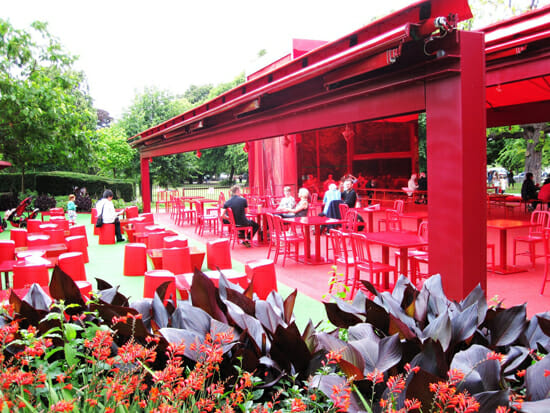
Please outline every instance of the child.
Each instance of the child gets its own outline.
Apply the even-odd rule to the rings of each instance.
[[[76,209],[76,205],[74,201],[75,199],[75,195],[71,194],[68,198],[69,200],[67,204],[68,220],[70,225],[75,225],[76,223],[76,216],[77,218]]]

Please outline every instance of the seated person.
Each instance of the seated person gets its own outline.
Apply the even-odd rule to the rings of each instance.
[[[538,187],[535,185],[532,172],[528,172],[525,176],[525,179],[522,185],[521,192],[521,196],[524,201],[534,201],[528,206],[531,211],[535,209],[538,204],[537,197]]]
[[[417,178],[417,174],[412,174],[409,180],[408,179],[408,183],[407,187],[402,187],[402,190],[406,192],[409,197],[412,197],[413,193],[418,189]]]
[[[220,212],[220,216],[227,217],[226,211],[229,207],[232,210],[236,226],[251,226],[253,230],[252,238],[255,235],[259,228],[259,224],[254,221],[246,219],[246,209],[248,206],[247,200],[241,196],[241,188],[239,185],[235,185],[231,188],[230,192],[232,196],[229,200],[225,202]],[[250,235],[248,235],[249,238],[243,242],[243,246],[250,247]],[[224,223],[230,223],[225,217],[224,219]]]
[[[117,212],[115,210],[112,200],[114,196],[113,192],[109,188],[103,192],[103,198],[96,203],[96,208],[98,215],[102,217],[104,224],[109,224],[113,223],[115,226],[115,230],[116,242],[122,242],[126,240],[122,237],[119,216],[124,213],[124,210]]]
[[[336,184],[336,182],[333,178],[333,175],[331,174],[329,174],[327,179],[323,182],[323,187],[324,191],[327,191],[329,188],[331,184]]]
[[[292,217],[307,217],[309,205],[308,201],[309,197],[309,191],[305,188],[300,188],[298,193],[299,201],[295,207],[286,209],[281,211],[283,212],[282,216],[287,218]]]
[[[337,184],[333,183],[329,185],[329,189],[325,192],[323,200],[324,207],[322,212],[318,215],[322,216],[326,216],[329,209],[329,206],[331,202],[337,200],[341,200],[341,193],[338,189]]]
[[[542,202],[547,202],[549,207],[550,207],[550,178],[547,178],[543,183],[543,185],[540,190],[538,194],[538,199]]]
[[[294,198],[291,193],[291,189],[289,186],[285,186],[283,189],[284,196],[281,200],[277,208],[278,211],[286,210],[294,208],[296,204],[296,202]]]
[[[342,194],[342,201],[347,204],[349,208],[356,208],[358,203],[357,194],[353,188],[353,184],[352,180],[348,178],[344,182],[344,190]],[[364,219],[359,215],[357,217],[358,222],[364,223]],[[360,224],[357,229],[361,232],[364,228],[364,224]]]

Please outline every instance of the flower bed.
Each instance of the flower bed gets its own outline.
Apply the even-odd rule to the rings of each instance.
[[[194,273],[190,301],[173,306],[173,297],[166,297],[167,284],[160,286],[154,298],[131,303],[107,282],[99,280],[97,297],[86,302],[71,279],[56,267],[49,288],[53,301],[35,284],[23,301],[13,294],[0,319],[1,361],[0,396],[3,411],[82,411],[297,412],[357,412],[474,412],[549,411],[550,361],[546,354],[550,345],[550,316],[547,312],[527,321],[524,305],[505,309],[497,305],[489,308],[480,287],[459,303],[448,300],[443,293],[439,276],[433,276],[418,291],[402,277],[392,293],[379,293],[366,281],[351,304],[336,297],[325,304],[328,318],[335,327],[333,331],[319,331],[310,323],[301,334],[294,323],[293,309],[296,291],[284,299],[274,291],[265,301],[254,299],[252,285],[245,291],[221,278],[219,289],[201,272]]]

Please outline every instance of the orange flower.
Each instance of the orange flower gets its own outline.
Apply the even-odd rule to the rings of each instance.
[[[306,411],[307,407],[307,405],[300,399],[296,398],[292,400],[291,407],[291,412],[301,412]]]

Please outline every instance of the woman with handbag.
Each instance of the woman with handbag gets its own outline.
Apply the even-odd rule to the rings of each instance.
[[[125,241],[121,233],[120,222],[118,216],[125,211],[116,212],[112,201],[114,194],[110,189],[106,189],[103,194],[103,198],[97,202],[96,207],[97,212],[98,210],[98,221],[103,223],[95,226],[100,226],[103,224],[109,224],[114,223],[115,227],[116,242],[121,242]]]

